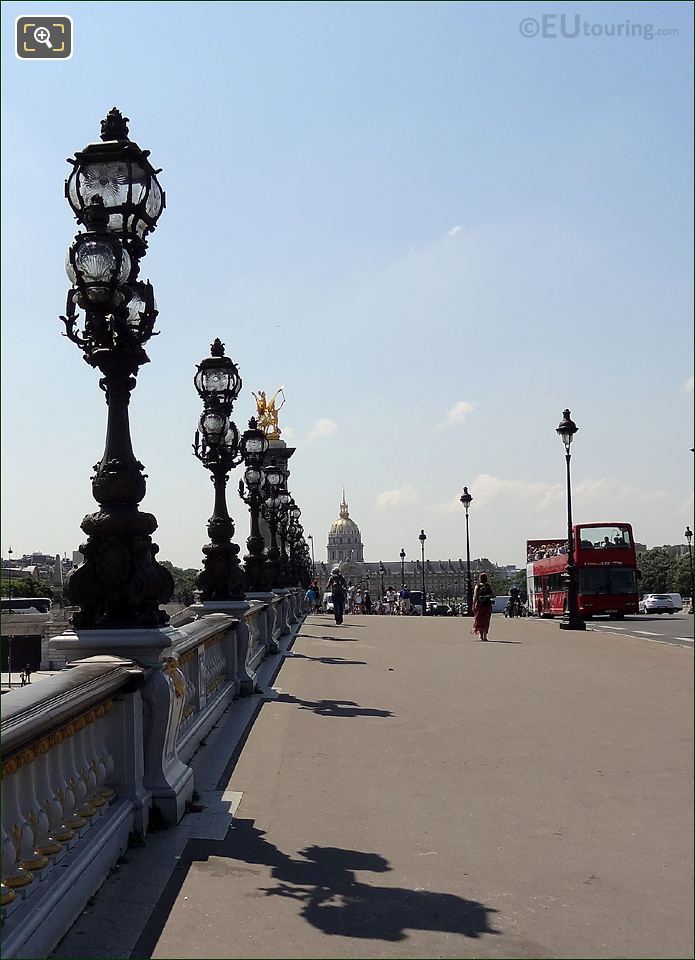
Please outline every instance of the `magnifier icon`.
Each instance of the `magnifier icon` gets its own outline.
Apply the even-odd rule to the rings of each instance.
[[[41,26],[36,28],[33,35],[34,39],[37,43],[45,44],[49,49],[53,49],[50,39],[50,31],[45,27]]]

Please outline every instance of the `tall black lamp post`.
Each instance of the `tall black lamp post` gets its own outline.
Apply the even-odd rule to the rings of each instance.
[[[473,587],[471,573],[470,546],[469,531],[469,510],[473,497],[469,492],[467,487],[464,487],[463,493],[460,498],[465,510],[466,536],[466,616],[472,616],[473,612]]]
[[[404,562],[406,557],[406,553],[403,547],[400,552],[401,568],[401,585],[404,586],[405,584],[405,575]]]
[[[193,446],[193,453],[210,472],[215,492],[213,513],[208,522],[209,543],[203,546],[203,569],[197,579],[203,601],[230,601],[243,600],[246,587],[246,579],[239,560],[239,546],[231,541],[236,529],[226,507],[226,488],[230,470],[242,462],[238,430],[230,417],[234,403],[241,389],[241,379],[235,363],[224,354],[224,344],[217,338],[211,346],[211,355],[199,364],[193,381],[204,404],[204,411],[200,419]]]
[[[316,578],[315,562],[314,555],[314,540],[313,535],[309,534],[307,536],[307,540],[311,542],[311,552],[312,574],[312,580]]]
[[[270,542],[267,550],[268,574],[271,587],[277,587],[281,585],[282,573],[280,554],[277,537],[279,522],[283,505],[280,499],[280,490],[284,476],[274,460],[264,466],[265,480],[262,490],[263,501],[261,507],[261,515],[268,525],[270,536]]]
[[[381,600],[383,600],[385,595],[384,584],[384,576],[386,572],[383,562],[379,561],[379,571],[381,579]]]
[[[425,570],[425,542],[427,538],[423,528],[418,538],[420,542],[421,546],[422,572],[422,614],[426,615],[426,593]]]
[[[691,578],[691,597],[690,612],[692,613],[695,609],[695,570],[693,566],[692,540],[693,536],[693,533],[688,524],[685,531],[684,535],[687,541],[689,553]]]
[[[241,437],[241,453],[245,466],[244,479],[239,481],[239,492],[241,499],[249,506],[250,520],[250,534],[247,540],[248,553],[244,558],[247,592],[266,592],[271,586],[268,580],[268,567],[264,539],[260,530],[260,513],[263,500],[262,491],[265,477],[262,466],[269,444],[263,431],[259,430],[255,418],[250,419],[248,428]]]
[[[66,184],[66,197],[83,231],[77,234],[68,252],[66,270],[71,283],[64,317],[65,335],[80,348],[87,363],[101,372],[100,386],[105,393],[108,415],[105,450],[92,478],[92,491],[100,510],[85,517],[80,526],[89,538],[80,548],[85,561],[68,575],[64,588],[65,601],[81,609],[72,618],[77,629],[100,629],[158,627],[168,623],[168,615],[159,607],[170,599],[174,589],[173,576],[155,560],[158,549],[150,537],[158,525],[153,515],[137,509],[146,492],[144,468],[133,454],[127,409],[139,367],[149,360],[143,346],[153,334],[157,311],[151,284],[138,279],[140,261],[147,251],[146,236],[154,230],[166,200],[147,152],[128,138],[128,120],[114,107],[101,125],[101,142],[91,144],[69,161],[74,168]]]
[[[577,572],[574,557],[574,543],[572,513],[570,464],[571,456],[570,449],[573,438],[578,428],[571,418],[569,409],[564,409],[563,414],[563,419],[556,429],[565,447],[566,453],[567,518],[567,568],[566,573],[568,593],[567,598],[567,607],[560,625],[560,629],[571,630],[585,630],[586,626],[579,613],[578,604],[578,595]]]

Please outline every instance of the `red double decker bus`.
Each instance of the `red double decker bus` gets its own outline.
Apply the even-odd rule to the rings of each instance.
[[[619,522],[583,524],[573,526],[573,548],[578,577],[578,604],[580,614],[585,620],[597,615],[606,615],[619,620],[626,614],[638,614],[638,592],[636,554],[631,524]],[[527,540],[527,584],[529,600],[529,611],[543,617],[563,616],[567,605],[567,540],[563,538],[547,539]]]

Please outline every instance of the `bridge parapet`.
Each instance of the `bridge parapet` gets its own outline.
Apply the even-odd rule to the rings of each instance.
[[[2,864],[3,952],[5,956],[44,956],[70,925],[126,847],[131,829],[146,830],[147,802],[140,752],[133,751],[133,688],[142,678],[143,671],[134,662],[115,657],[97,657],[3,697],[2,742]]]

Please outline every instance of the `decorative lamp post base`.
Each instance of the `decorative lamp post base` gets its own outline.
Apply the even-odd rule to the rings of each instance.
[[[155,558],[159,549],[150,536],[158,526],[153,514],[142,513],[134,506],[104,506],[100,511],[86,516],[80,526],[88,536],[88,542],[80,547],[85,561],[68,575],[62,592],[66,602],[81,609],[73,615],[72,622],[75,630],[149,628],[157,628],[168,624],[168,616],[159,606],[169,601],[174,589],[173,577]]]

